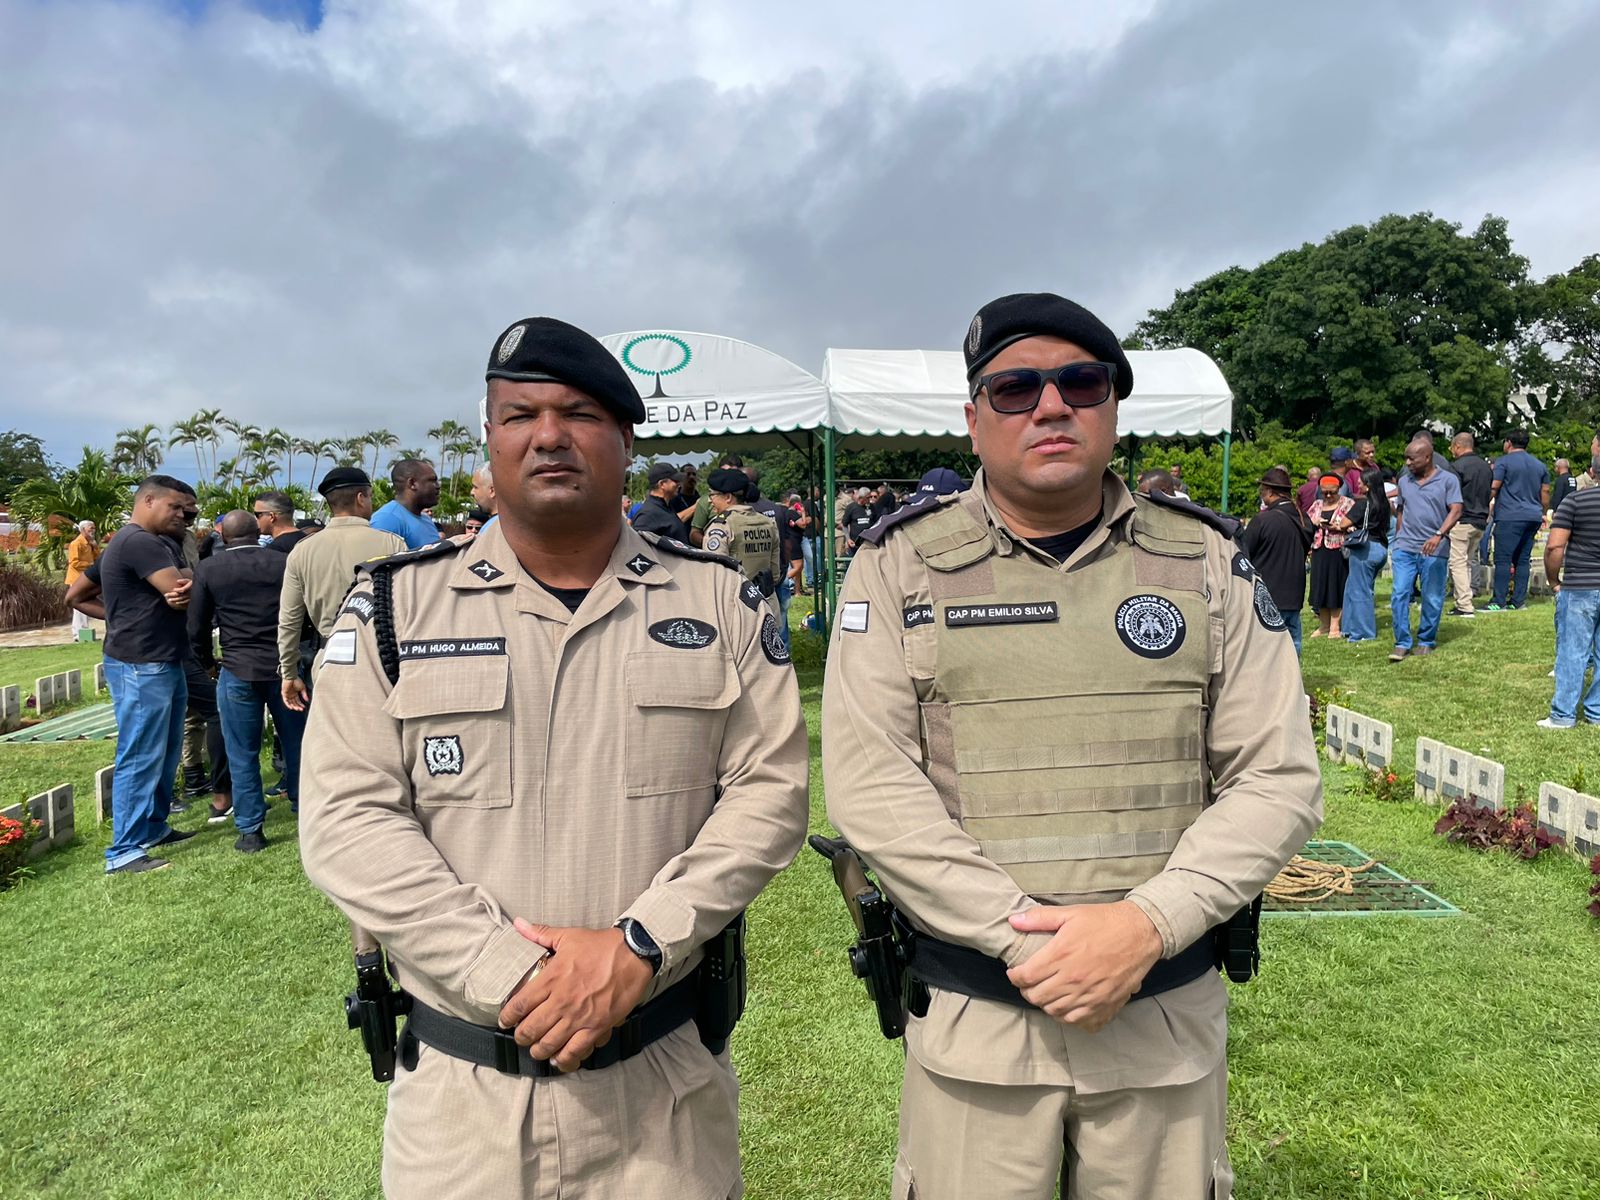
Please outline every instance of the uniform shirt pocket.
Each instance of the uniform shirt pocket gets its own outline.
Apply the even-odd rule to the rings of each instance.
[[[513,798],[511,777],[512,737],[508,692],[509,659],[502,655],[403,661],[400,675],[383,708],[388,715],[401,721],[405,763],[411,777],[417,806],[452,806],[468,808],[497,808],[511,805]]]
[[[727,655],[692,650],[647,650],[630,653],[623,664],[629,704],[625,760],[626,796],[635,797],[711,788],[715,783],[718,755],[729,710],[742,691],[735,665]]]

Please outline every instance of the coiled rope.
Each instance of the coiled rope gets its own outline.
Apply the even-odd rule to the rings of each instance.
[[[1341,864],[1323,862],[1296,855],[1265,888],[1265,894],[1285,903],[1315,903],[1337,895],[1353,895],[1355,875],[1365,872],[1377,865],[1376,860],[1369,860],[1360,866],[1352,867]]]

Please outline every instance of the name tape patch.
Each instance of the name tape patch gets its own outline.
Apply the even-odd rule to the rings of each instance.
[[[506,639],[502,637],[489,638],[443,639],[403,641],[399,643],[399,655],[401,659],[428,659],[449,657],[502,656],[506,654]]]
[[[681,617],[654,623],[648,629],[648,635],[657,642],[674,648],[697,649],[709,646],[717,639],[717,630],[711,624],[689,617]]]
[[[945,623],[948,628],[1005,624],[1047,623],[1059,621],[1058,605],[1054,601],[1005,604],[946,606],[944,610]]]
[[[1138,595],[1129,598],[1120,605],[1115,614],[1115,628],[1123,644],[1142,657],[1153,659],[1165,658],[1175,653],[1182,645],[1186,635],[1186,622],[1180,609],[1171,601],[1158,595]]]
[[[932,605],[918,605],[903,609],[903,622],[906,629],[933,623],[934,619],[934,610]]]

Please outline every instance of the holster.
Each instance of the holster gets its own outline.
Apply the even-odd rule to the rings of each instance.
[[[703,960],[698,969],[698,999],[694,1018],[702,1043],[714,1054],[721,1054],[745,1008],[747,993],[747,972],[745,948],[746,921],[743,912],[706,944]]]
[[[1213,930],[1216,966],[1234,983],[1247,983],[1258,973],[1260,964],[1259,925],[1263,899],[1259,894],[1255,899]]]

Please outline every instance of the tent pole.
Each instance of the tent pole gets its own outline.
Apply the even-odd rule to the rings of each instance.
[[[1220,509],[1221,513],[1227,513],[1229,509],[1231,442],[1231,428],[1224,433],[1223,438],[1222,475],[1220,498]]]
[[[835,432],[829,425],[822,429],[825,481],[822,509],[824,536],[826,603],[822,610],[822,631],[826,643],[831,635],[831,623],[837,595],[835,543],[836,534],[834,521],[836,480]]]
[[[820,516],[820,507],[815,498],[818,483],[816,453],[816,438],[814,430],[807,430],[807,490],[803,503],[809,508],[817,508]],[[811,591],[814,613],[819,614],[818,621],[821,626],[822,565],[814,553],[812,561],[812,586]],[[807,540],[817,543],[817,549],[820,550],[820,527],[815,526],[806,533]]]
[[[1126,485],[1131,493],[1136,490],[1138,472],[1137,468],[1139,440],[1137,435],[1129,434],[1129,440],[1128,463]]]

